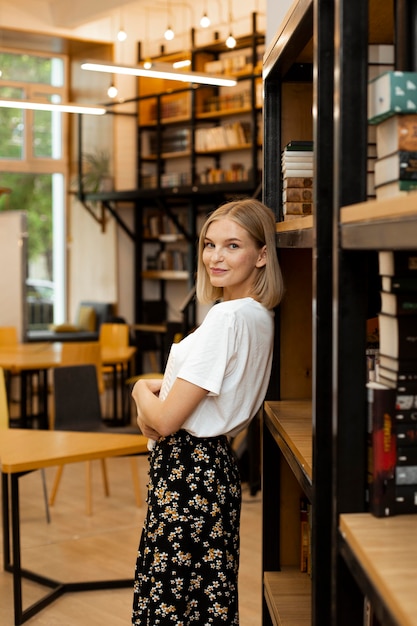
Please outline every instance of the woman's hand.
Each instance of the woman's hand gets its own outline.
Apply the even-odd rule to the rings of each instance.
[[[139,379],[135,384],[132,391],[132,396],[136,405],[138,414],[137,417],[137,423],[142,434],[147,437],[154,440],[159,439],[161,435],[145,421],[144,417],[140,410],[140,398],[144,396],[142,394],[150,392],[157,397],[159,393],[162,383],[162,379]]]

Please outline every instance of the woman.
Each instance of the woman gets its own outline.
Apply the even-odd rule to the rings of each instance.
[[[152,442],[147,514],[137,556],[132,625],[153,625],[200,626],[210,624],[235,625],[239,624],[237,582],[239,559],[239,532],[241,499],[240,478],[228,440],[246,427],[262,404],[270,377],[273,341],[273,309],[281,299],[283,288],[275,247],[275,219],[272,211],[257,200],[247,199],[227,203],[214,211],[203,226],[199,241],[196,292],[201,303],[218,303],[210,309],[202,324],[191,334],[171,348],[163,380],[138,380],[132,392],[137,408],[139,428]]]

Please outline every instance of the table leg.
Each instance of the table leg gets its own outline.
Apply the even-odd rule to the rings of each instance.
[[[2,517],[3,539],[3,565],[5,572],[10,564],[10,539],[9,516],[9,493],[8,474],[2,473]]]

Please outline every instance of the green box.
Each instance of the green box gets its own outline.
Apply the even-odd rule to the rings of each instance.
[[[417,113],[417,72],[388,71],[382,74],[368,83],[368,124],[377,124],[387,118],[396,114],[407,113]]]

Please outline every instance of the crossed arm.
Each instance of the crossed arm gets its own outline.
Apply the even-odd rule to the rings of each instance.
[[[161,436],[167,436],[179,430],[186,420],[207,394],[207,390],[177,377],[165,400],[160,400],[158,394],[162,383],[161,379],[141,379],[136,382],[132,392],[132,396],[136,404],[138,416],[137,421],[139,427],[144,435],[153,439],[157,439]]]

